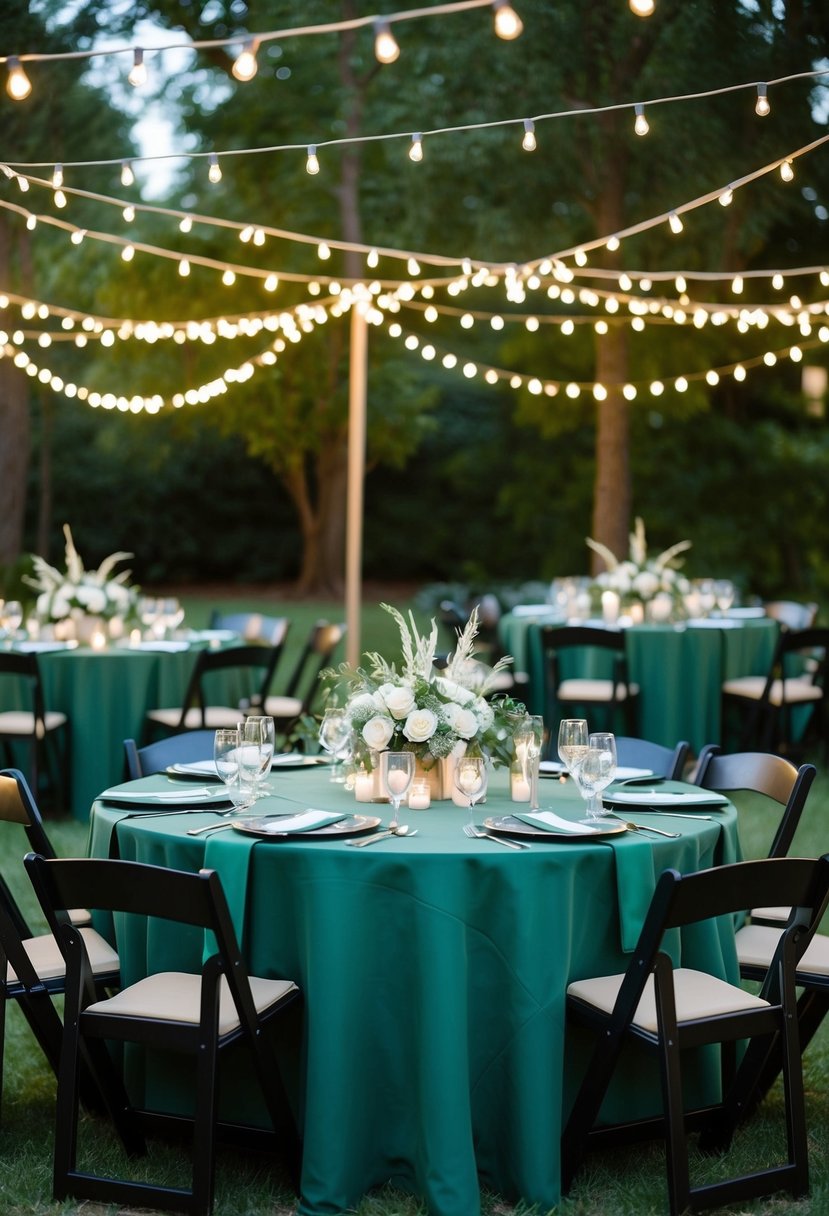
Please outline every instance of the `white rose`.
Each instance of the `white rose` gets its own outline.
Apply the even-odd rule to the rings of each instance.
[[[471,739],[477,732],[479,728],[479,724],[478,719],[473,711],[468,709],[461,709],[455,720],[454,729],[459,736],[466,739]]]
[[[389,691],[383,693],[383,699],[387,710],[396,720],[401,720],[407,717],[416,707],[416,700],[410,687],[404,686],[390,686]]]
[[[437,677],[434,682],[436,687],[440,693],[461,705],[467,705],[475,699],[475,694],[455,681],[442,677]]]
[[[119,607],[123,607],[127,605],[131,597],[130,592],[123,584],[112,582],[108,582],[105,589],[110,602]]]
[[[412,742],[425,742],[434,734],[438,724],[437,716],[430,709],[415,709],[407,716],[403,729],[403,735]]]
[[[63,588],[55,594],[51,604],[50,614],[53,620],[60,620],[69,616],[71,609],[71,604],[69,598],[63,594]]]
[[[659,588],[659,579],[655,574],[649,571],[642,571],[637,575],[633,581],[633,590],[645,600],[652,598]]]
[[[348,713],[352,716],[365,709],[375,710],[384,708],[381,702],[376,695],[368,692],[364,692],[354,696],[349,702],[347,707]]]
[[[107,596],[101,587],[85,584],[80,584],[75,591],[75,597],[80,605],[93,615],[102,613],[107,605]]]
[[[458,703],[453,701],[444,705],[441,710],[441,714],[443,719],[450,729],[454,730],[458,715],[463,712],[463,707]]]
[[[487,730],[493,725],[495,717],[494,712],[490,704],[481,697],[474,707],[474,711],[483,730]]]
[[[390,719],[376,715],[367,721],[362,729],[362,737],[371,750],[381,750],[386,747],[394,732],[394,724]]]

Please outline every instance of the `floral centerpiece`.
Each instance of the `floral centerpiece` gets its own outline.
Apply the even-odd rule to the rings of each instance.
[[[607,590],[617,593],[622,607],[634,603],[648,605],[661,595],[670,609],[678,607],[690,589],[690,582],[678,572],[678,557],[692,546],[688,539],[677,543],[653,558],[648,557],[645,527],[642,518],[636,517],[634,532],[629,537],[630,546],[628,559],[620,560],[605,546],[590,538],[586,538],[587,545],[604,559],[606,569],[595,578],[594,585],[599,592]]]
[[[402,659],[400,670],[377,653],[366,654],[367,666],[353,670],[343,665],[338,674],[345,677],[350,691],[345,706],[356,741],[355,757],[371,769],[373,754],[383,750],[412,751],[426,772],[439,761],[464,753],[489,756],[494,762],[509,763],[512,758],[512,737],[516,722],[526,714],[524,706],[507,697],[487,700],[497,674],[512,661],[507,655],[490,668],[474,659],[474,641],[478,631],[478,610],[474,609],[465,628],[458,635],[457,647],[442,670],[434,668],[439,630],[433,618],[429,635],[420,635],[411,612],[408,623],[397,609],[383,603],[382,607],[395,619],[400,632]]]
[[[123,622],[136,614],[137,589],[129,584],[131,571],[112,572],[119,563],[134,555],[119,551],[110,555],[93,571],[85,570],[80,556],[75,547],[69,525],[64,525],[63,530],[66,542],[64,571],[50,565],[40,556],[33,556],[34,577],[24,576],[26,583],[37,591],[36,612],[40,621],[48,626],[73,620],[77,625],[89,618]]]

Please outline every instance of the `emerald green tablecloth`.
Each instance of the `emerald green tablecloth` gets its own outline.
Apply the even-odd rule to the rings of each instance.
[[[90,851],[194,870],[205,864],[221,874],[252,974],[294,977],[305,995],[306,1015],[297,1099],[305,1128],[300,1214],[322,1216],[351,1210],[371,1187],[388,1182],[422,1196],[432,1216],[472,1216],[480,1210],[479,1178],[498,1193],[549,1209],[560,1199],[559,1139],[578,1057],[564,1026],[565,991],[569,980],[624,969],[620,902],[626,937],[634,936],[658,873],[670,865],[686,872],[736,858],[736,811],[713,811],[711,821],[670,818],[655,822],[681,832],[681,839],[625,835],[617,846],[597,841],[539,842],[522,853],[462,834],[466,811],[446,802],[403,815],[419,834],[354,849],[340,839],[257,840],[227,829],[208,838],[187,836],[187,827],[220,821],[210,812],[174,816],[96,804],[91,822]],[[309,806],[388,816],[388,807],[357,803],[320,770],[273,775],[274,796],[256,805],[264,813]],[[148,942],[138,929],[120,951],[126,980],[141,974],[148,954],[154,965],[195,967],[201,959],[202,940],[188,940],[168,929]],[[733,934],[723,929],[676,942],[685,965],[702,964],[734,977]],[[576,819],[584,809],[569,785],[543,780],[540,802]],[[632,1091],[646,1113],[659,1098],[656,1076],[634,1060],[634,1088],[621,1099],[630,1115]],[[144,1077],[150,1099],[176,1104],[172,1074],[166,1067]],[[477,817],[511,812],[503,776],[496,775]]]
[[[624,631],[631,679],[640,686],[637,735],[672,748],[681,738],[689,741],[695,754],[707,743],[723,742],[720,689],[723,680],[737,676],[765,674],[771,662],[779,628],[777,622],[769,618],[713,621],[700,624],[631,626]],[[526,695],[529,711],[557,718],[557,710],[545,705],[544,668],[539,629],[548,622],[542,610],[534,616],[506,613],[498,626],[504,650],[515,658],[515,671],[526,673],[529,681]],[[574,674],[572,654],[562,656],[562,675]],[[604,669],[597,667],[577,674],[604,675]],[[550,616],[550,623],[562,623]]]

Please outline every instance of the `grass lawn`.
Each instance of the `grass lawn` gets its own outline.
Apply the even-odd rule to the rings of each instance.
[[[55,1203],[50,1199],[54,1081],[15,1004],[7,1014],[5,1072],[2,1112],[2,1172],[0,1176],[0,1215],[5,1216],[47,1216],[84,1211],[85,1216],[115,1216],[117,1208],[91,1204]],[[663,1153],[655,1144],[592,1156],[569,1198],[556,1210],[563,1216],[653,1216],[666,1210]],[[811,1156],[812,1192],[808,1200],[794,1201],[782,1196],[740,1206],[731,1213],[769,1213],[775,1216],[829,1216],[829,1029],[824,1024],[804,1058]],[[218,1160],[216,1216],[286,1216],[294,1210],[294,1198],[278,1171],[262,1158],[222,1149]],[[342,620],[341,604],[302,605],[261,596],[243,601],[185,596],[188,623],[195,627],[205,625],[212,606],[228,611],[249,608],[275,615],[290,615],[294,621],[294,643],[303,639],[314,619]],[[777,1157],[782,1127],[782,1105],[779,1082],[757,1116],[739,1136],[727,1165],[747,1169]],[[829,778],[821,773],[813,789],[791,853],[815,856],[827,848],[825,825],[829,820]],[[0,865],[4,876],[34,917],[34,899],[27,889],[19,859],[27,846],[15,828],[5,826],[0,836]],[[361,1200],[356,1216],[426,1216],[426,1208],[410,1197],[382,1189]],[[744,855],[761,856],[768,849],[776,818],[764,807],[744,811],[740,827]],[[395,624],[374,604],[364,613],[362,649],[378,649],[391,656],[397,653]],[[86,826],[70,819],[51,819],[47,825],[58,851],[66,855],[85,853]],[[152,1178],[168,1171],[172,1180],[183,1181],[180,1150],[151,1145]],[[488,1193],[483,1200],[482,1216],[548,1216]],[[96,1140],[94,1169],[105,1169],[107,1160],[117,1161],[116,1146],[104,1128]],[[717,1177],[722,1171],[718,1159],[700,1158],[693,1163],[694,1179]],[[409,602],[401,597],[390,601],[403,610]]]

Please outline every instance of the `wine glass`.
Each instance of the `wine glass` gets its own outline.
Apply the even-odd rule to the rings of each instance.
[[[616,775],[617,761],[616,741],[613,733],[597,732],[589,735],[588,746],[576,761],[577,781],[582,796],[587,802],[587,819],[592,820],[601,819],[604,813],[603,805],[600,794],[612,781]]]
[[[727,579],[718,579],[714,581],[714,591],[716,599],[716,604],[721,616],[725,617],[732,606],[735,598],[735,587],[732,581]]]
[[[245,743],[255,744],[258,750],[258,764],[256,778],[256,798],[267,796],[267,777],[271,769],[275,740],[274,717],[265,715],[249,715],[239,726],[241,740]]]
[[[584,753],[588,745],[588,724],[586,719],[564,719],[560,722],[558,738],[558,756],[572,777],[576,776],[574,769],[580,756]]]
[[[393,808],[392,816],[389,827],[392,831],[397,828],[400,803],[410,787],[415,772],[415,758],[413,752],[396,752],[384,751],[381,755],[381,776],[383,784]]]
[[[23,611],[21,601],[9,600],[2,607],[2,621],[4,636],[13,641],[22,623],[23,617]]]
[[[319,732],[319,741],[323,748],[333,757],[335,762],[330,775],[330,781],[341,784],[344,782],[343,763],[351,748],[351,727],[347,713],[343,708],[328,707],[324,712]]]
[[[462,756],[457,762],[454,774],[454,783],[461,795],[468,801],[469,811],[469,822],[474,824],[474,806],[486,792],[488,783],[488,771],[485,758],[478,756]]]

